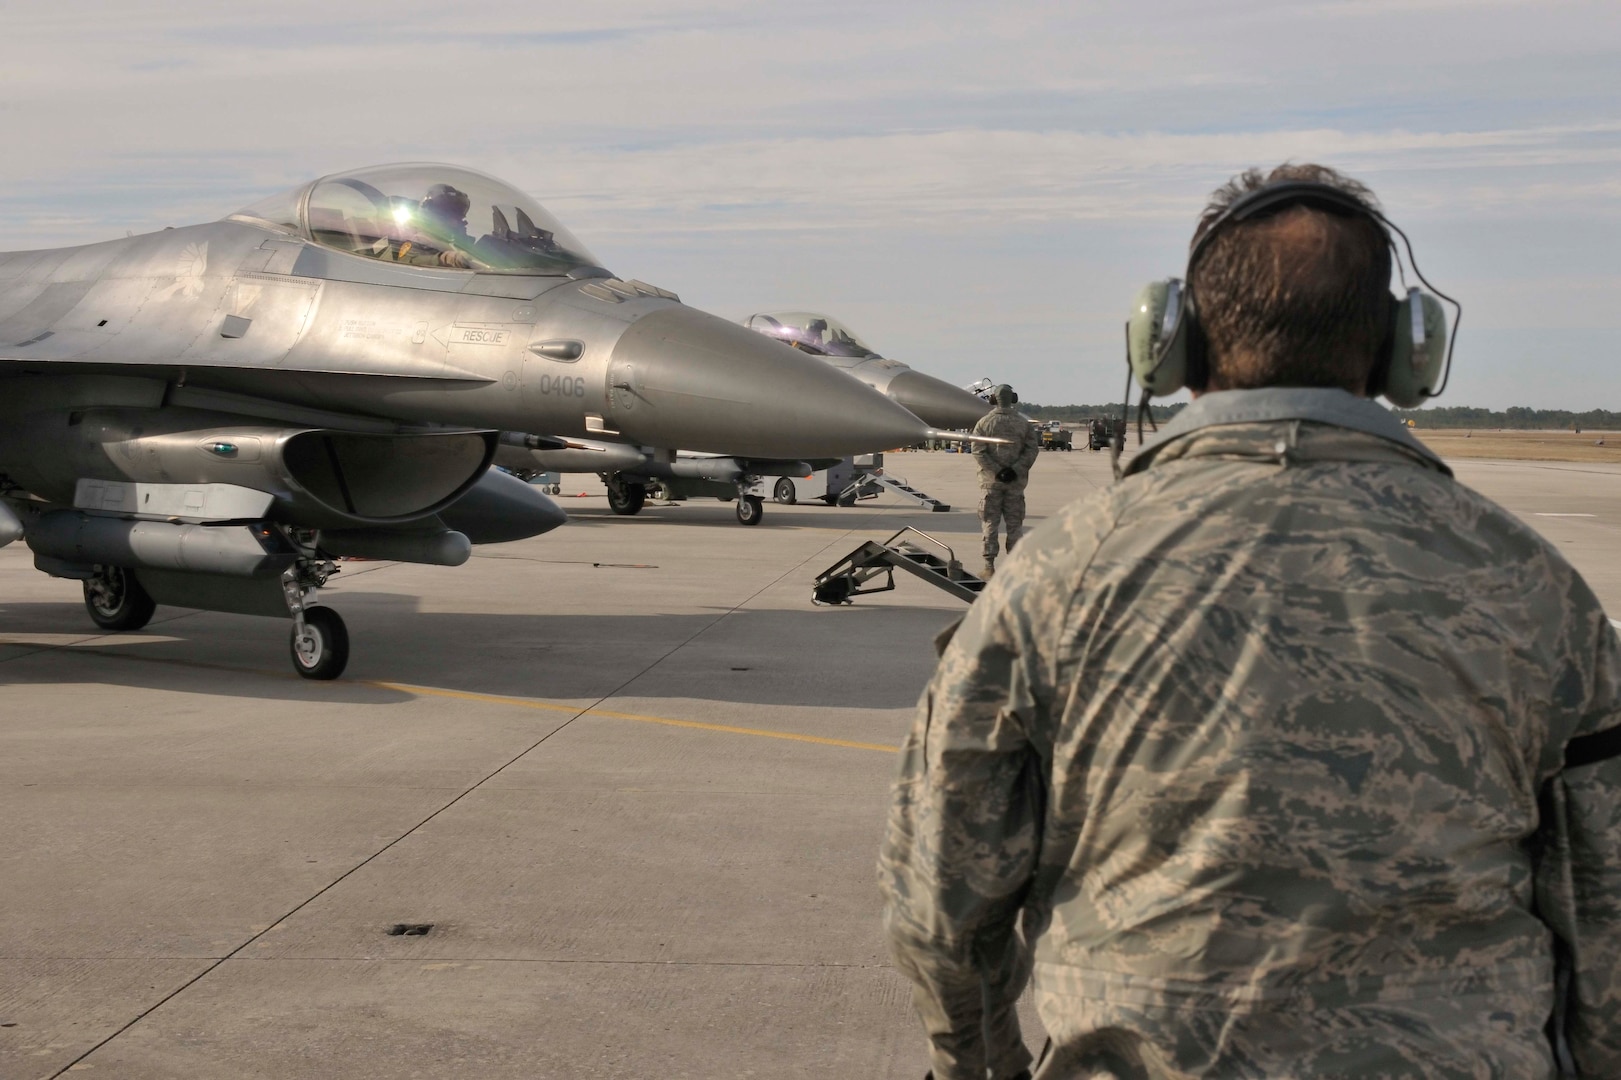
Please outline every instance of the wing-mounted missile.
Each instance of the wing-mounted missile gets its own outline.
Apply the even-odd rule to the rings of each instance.
[[[544,472],[609,473],[634,469],[648,458],[641,448],[627,443],[580,439],[544,437],[508,432],[503,434],[495,455],[495,464],[525,479]]]

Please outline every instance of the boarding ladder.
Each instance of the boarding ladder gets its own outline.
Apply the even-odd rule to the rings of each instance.
[[[903,480],[890,477],[881,468],[858,475],[836,498],[837,505],[846,506],[852,505],[858,499],[873,498],[886,490],[914,501],[932,512],[947,512],[951,509],[950,505],[912,488]]]
[[[894,590],[893,572],[897,567],[971,604],[988,582],[965,571],[949,545],[909,525],[882,542],[867,541],[818,576],[813,583],[813,601],[820,604],[850,604],[854,596]],[[884,585],[868,588],[861,587],[882,574],[886,577]],[[913,537],[902,540],[909,533]]]

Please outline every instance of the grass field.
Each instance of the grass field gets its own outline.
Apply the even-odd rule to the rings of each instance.
[[[1442,429],[1428,430],[1417,428],[1413,432],[1443,458],[1481,458],[1513,460],[1621,463],[1621,432],[1526,431]]]

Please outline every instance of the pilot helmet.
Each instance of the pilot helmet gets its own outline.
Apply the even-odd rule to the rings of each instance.
[[[429,187],[422,201],[423,207],[434,211],[447,218],[454,220],[464,220],[470,208],[470,199],[468,195],[451,185],[444,183],[436,183]]]

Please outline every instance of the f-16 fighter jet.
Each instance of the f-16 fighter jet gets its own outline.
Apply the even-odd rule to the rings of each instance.
[[[974,394],[874,351],[849,327],[826,314],[801,311],[782,311],[750,315],[742,325],[822,359],[884,394],[932,426],[942,429],[970,429],[991,409],[989,403]]]
[[[312,603],[344,555],[456,566],[468,558],[470,545],[533,536],[562,524],[566,515],[535,489],[488,466],[502,442],[528,448],[675,446],[761,459],[819,459],[926,438],[926,425],[899,406],[819,362],[808,362],[736,325],[682,305],[670,291],[615,276],[538,204],[500,180],[449,165],[398,165],[326,176],[214,222],[75,248],[0,254],[0,545],[24,537],[44,573],[81,580],[91,619],[111,631],[140,628],[160,602],[221,611],[291,616],[293,667],[306,678],[336,678],[348,659],[348,634],[336,613]]]

